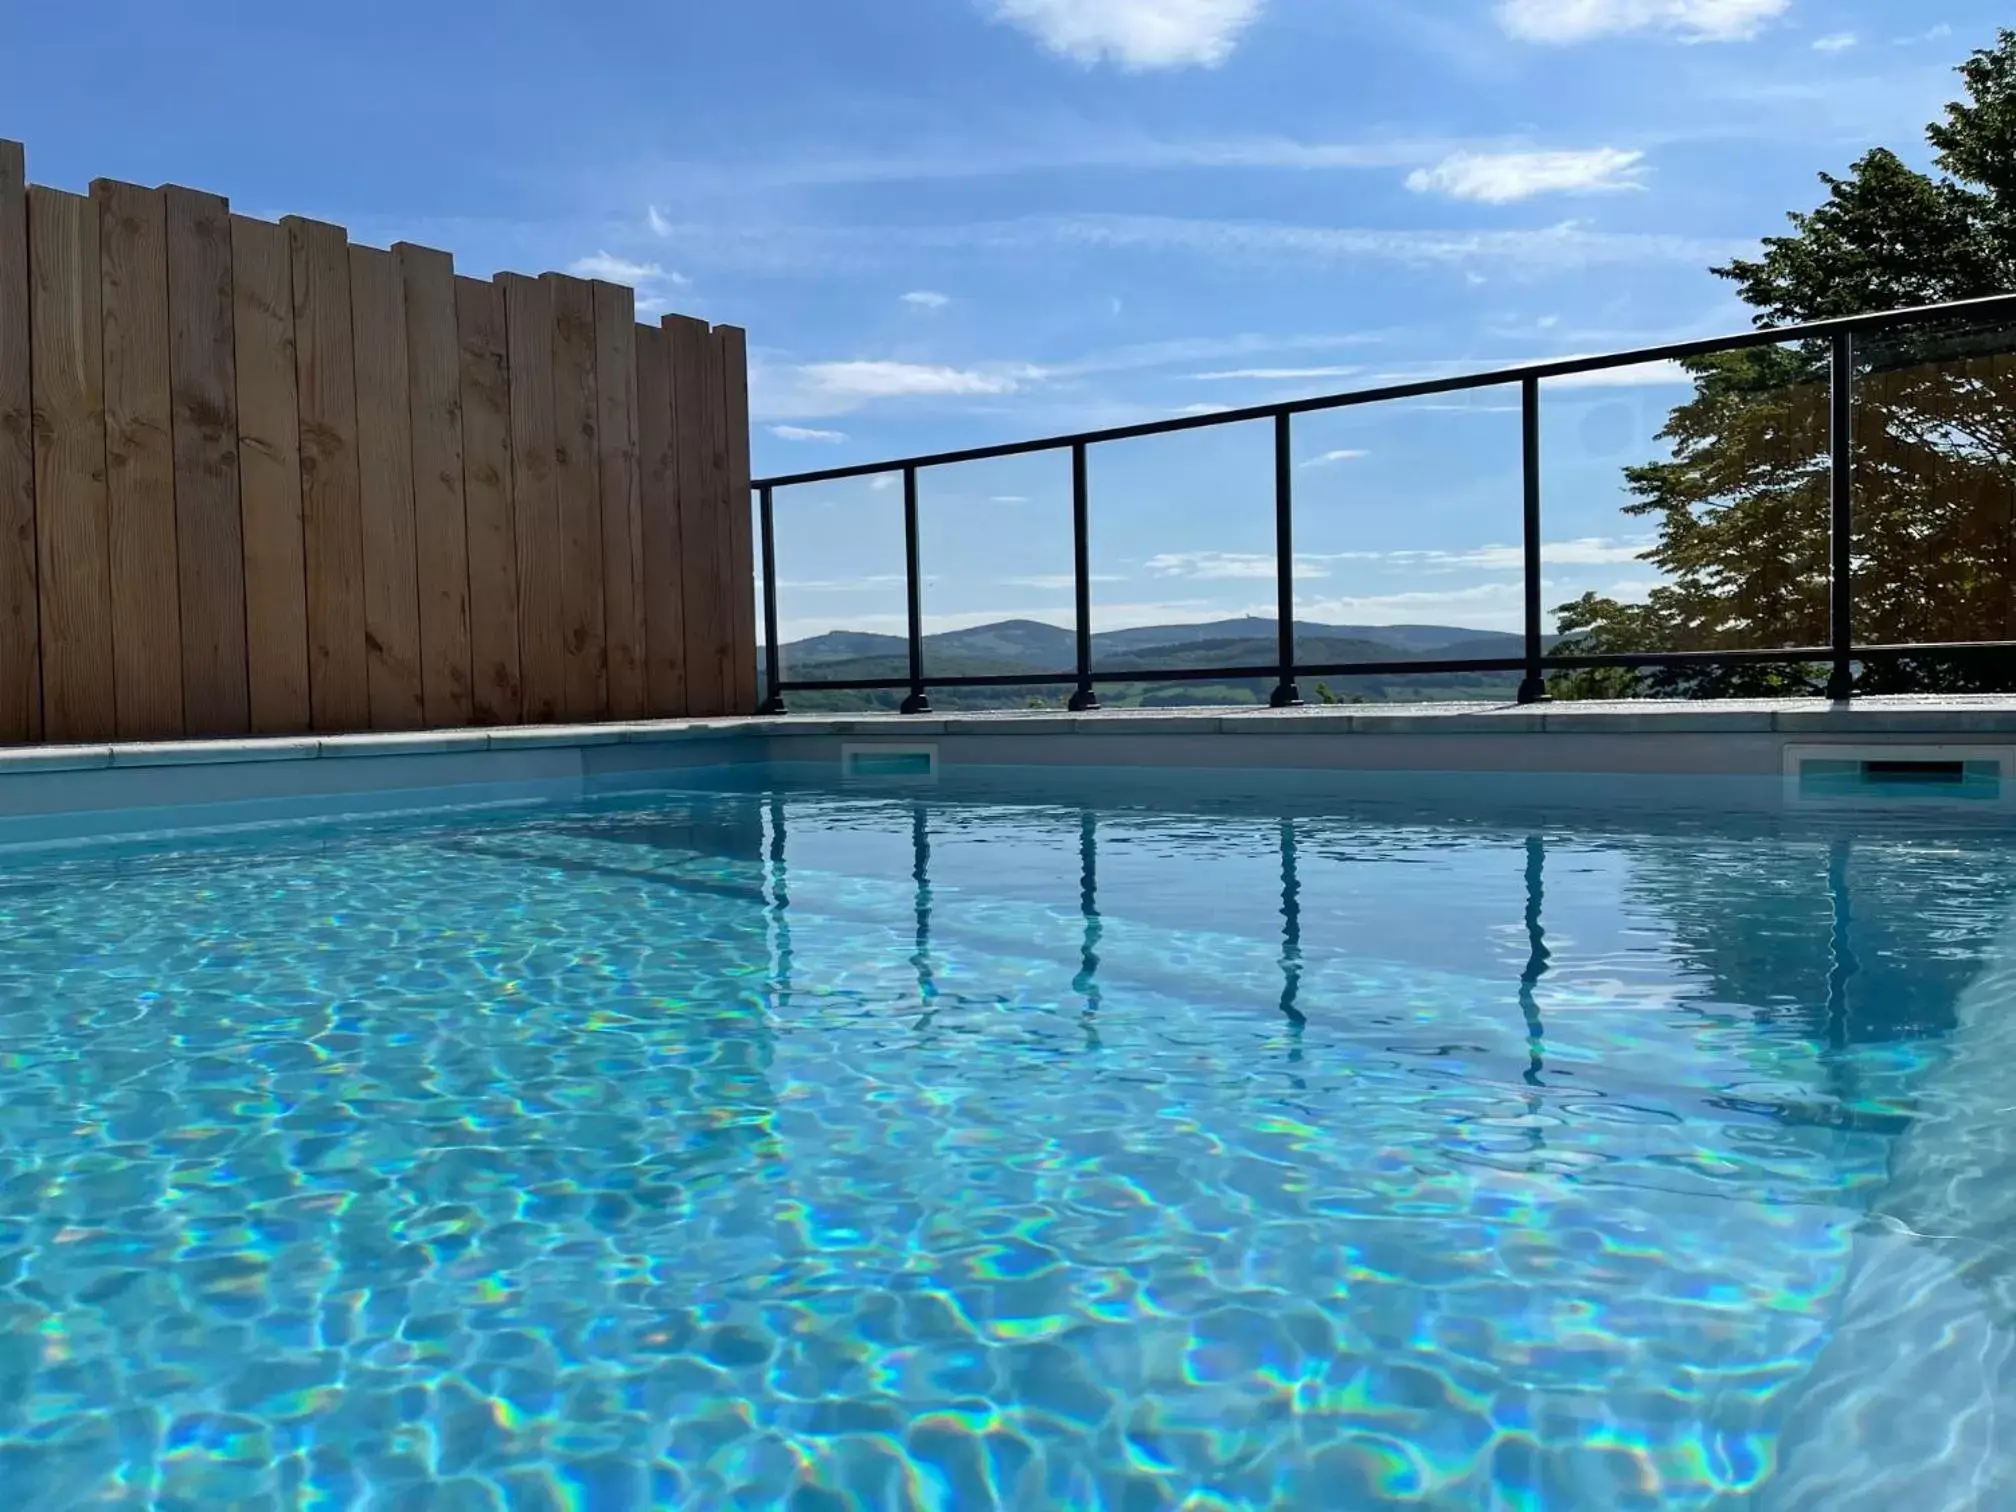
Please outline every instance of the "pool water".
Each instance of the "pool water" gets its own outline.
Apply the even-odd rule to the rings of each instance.
[[[2016,1104],[1996,1043],[2016,843],[1979,817],[1871,822],[1531,813],[1481,817],[1142,788],[1087,807],[1042,791],[825,790],[803,784],[6,856],[0,876],[0,1497],[8,1508],[1104,1508],[1594,1508],[1849,1505],[1824,1469],[1888,1412],[1857,1360],[1925,1358],[1894,1288],[1875,1323],[1857,1323],[1858,1280],[1891,1239],[1938,1268],[1940,1339],[2000,1341],[2010,1268],[1978,1164]],[[1999,1471],[1992,1444],[1968,1462],[1948,1403],[1910,1480],[1926,1510],[1939,1474],[1976,1491]],[[1934,1391],[1992,1392],[2009,1367],[1986,1355]]]

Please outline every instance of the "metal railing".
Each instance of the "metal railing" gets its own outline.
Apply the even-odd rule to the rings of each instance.
[[[1986,326],[2016,319],[2016,294],[2000,296],[1848,317],[1587,357],[1580,357],[1091,431],[764,478],[751,483],[759,504],[766,696],[762,713],[781,714],[791,691],[904,691],[903,714],[929,713],[931,688],[1073,686],[1067,707],[1074,711],[1097,709],[1096,684],[1273,679],[1272,707],[1298,705],[1300,677],[1519,673],[1519,703],[1545,701],[1547,671],[1825,664],[1829,699],[1846,700],[1855,694],[1855,663],[1882,656],[1951,657],[2016,649],[2016,640],[1865,645],[1855,640],[1852,553],[1855,508],[1853,433],[1858,336],[1920,324]],[[1830,573],[1827,644],[1769,648],[1597,654],[1549,649],[1544,634],[1540,402],[1542,381],[1763,347],[1821,342],[1829,346]],[[1523,654],[1516,658],[1419,659],[1323,664],[1300,664],[1295,656],[1292,421],[1299,415],[1511,385],[1520,388],[1523,489]],[[1093,445],[1259,421],[1273,421],[1278,654],[1274,665],[1097,670],[1093,665],[1087,452]],[[920,471],[966,463],[1066,450],[1072,459],[1076,664],[1071,671],[932,677],[925,672],[918,508]],[[901,474],[904,516],[908,676],[842,680],[782,678],[777,622],[774,499],[776,489],[890,474]]]

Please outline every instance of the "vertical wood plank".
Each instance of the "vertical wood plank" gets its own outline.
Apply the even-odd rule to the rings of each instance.
[[[282,226],[234,215],[230,220],[233,277],[232,306],[240,492],[246,592],[245,623],[250,728],[260,734],[304,733],[312,728],[303,525],[303,476],[300,451],[292,264],[288,230]]]
[[[724,531],[727,547],[725,562],[730,661],[724,675],[730,713],[753,715],[757,708],[755,585],[746,334],[741,328],[723,325],[713,331],[722,374],[725,435]]]
[[[92,200],[99,217],[106,490],[117,735],[122,740],[164,739],[183,734],[182,661],[169,360],[165,202],[160,192],[100,179],[92,184]]]
[[[598,466],[601,504],[603,609],[609,715],[619,718],[641,718],[648,713],[641,507],[638,467],[638,394],[634,296],[630,289],[600,281],[594,284],[595,315]]]
[[[603,542],[599,485],[597,365],[593,287],[585,280],[547,273],[554,305],[553,376],[556,434],[555,454],[562,542],[560,568],[564,621],[564,668],[563,717],[578,720],[602,719],[607,713],[603,573]]]
[[[347,233],[340,227],[289,216],[286,220],[291,255],[303,510],[303,531],[312,722],[319,731],[356,731],[370,728],[371,710],[366,653],[366,614],[358,451],[358,424]]]
[[[103,741],[117,735],[106,483],[99,224],[96,206],[84,197],[33,185],[28,191],[31,280],[31,337],[34,455],[45,737],[52,741]]]
[[[389,251],[353,245],[349,249],[357,398],[358,472],[363,549],[368,694],[373,729],[412,729],[424,723],[414,498],[410,388],[403,278],[397,257]]]
[[[24,150],[19,142],[0,140],[0,745],[38,741],[42,735],[42,716],[32,418],[28,207]]]
[[[459,362],[464,498],[467,520],[472,718],[479,724],[511,724],[522,718],[519,636],[519,593],[516,536],[512,496],[511,390],[503,293],[499,285],[459,276],[454,281]]]
[[[565,616],[561,587],[562,534],[555,460],[553,301],[550,286],[538,279],[505,273],[498,278],[504,294],[510,382],[512,501],[519,569],[519,631],[523,719],[533,723],[557,722],[565,705],[566,659],[564,650]]]
[[[471,721],[471,661],[468,594],[468,557],[455,282],[450,254],[401,242],[395,248],[404,282],[412,441],[412,461],[423,703],[427,725],[438,728],[467,726]]]
[[[233,267],[229,210],[224,198],[172,185],[164,189],[167,251],[170,376],[185,727],[191,735],[234,736],[250,730],[246,627],[245,558],[239,485],[233,311]]]
[[[678,315],[663,318],[671,358],[675,452],[681,532],[681,568],[688,712],[699,717],[727,712],[723,643],[726,610],[719,569],[723,551],[721,497],[726,465],[718,450],[724,431],[721,414],[723,393],[711,332],[704,322]]]
[[[639,497],[641,517],[647,696],[648,714],[660,718],[683,717],[687,712],[686,664],[677,461],[674,443],[672,389],[668,334],[658,327],[638,326],[635,330]]]

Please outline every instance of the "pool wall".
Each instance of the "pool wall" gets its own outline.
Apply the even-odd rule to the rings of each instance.
[[[2008,753],[2016,749],[2016,698],[1867,699],[1845,707],[1802,701],[1547,706],[1319,707],[1297,710],[990,714],[723,719],[310,738],[24,748],[0,751],[0,845],[344,815],[502,803],[573,800],[591,794],[706,781],[734,782],[771,771],[840,777],[843,750],[887,745],[931,750],[939,774],[1081,770],[1120,780],[1130,771],[1248,773],[1272,787],[1374,792],[1402,787],[1476,791],[1478,776],[1516,779],[1553,802],[1587,794],[1615,803],[1615,789],[1590,779],[1664,777],[1658,796],[1749,808],[1783,803],[1788,748]]]

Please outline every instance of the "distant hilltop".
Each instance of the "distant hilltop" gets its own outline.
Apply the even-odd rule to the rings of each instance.
[[[1150,673],[1214,667],[1272,667],[1277,657],[1277,621],[1259,616],[1208,622],[1151,626],[1101,632],[1093,635],[1093,666],[1102,674]],[[1296,657],[1301,665],[1513,658],[1523,654],[1523,640],[1515,633],[1442,625],[1347,626],[1298,621]],[[1051,624],[1019,619],[924,636],[924,665],[928,677],[1005,677],[1020,673],[1051,675],[1071,673],[1076,661],[1075,632]],[[780,645],[782,675],[789,681],[868,681],[908,676],[908,644],[902,636],[838,630]],[[1516,674],[1415,674],[1333,679],[1336,697],[1377,702],[1431,698],[1510,699],[1518,683]],[[1222,681],[1100,682],[1100,701],[1110,706],[1248,703],[1265,699],[1272,681],[1229,678]],[[1013,688],[933,689],[933,705],[946,708],[1000,707],[1061,701],[1068,689],[1032,684]],[[787,695],[791,706],[809,711],[893,707],[901,693],[807,690]],[[1311,701],[1321,696],[1313,681],[1304,678],[1302,692]]]

